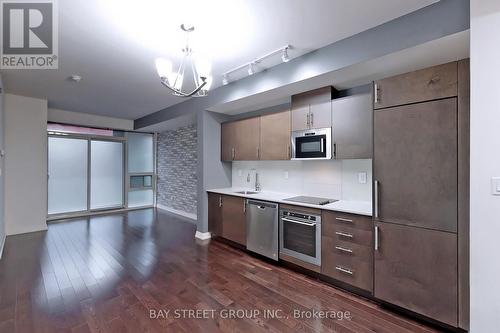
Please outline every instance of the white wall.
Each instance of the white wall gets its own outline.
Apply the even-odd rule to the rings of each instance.
[[[471,333],[498,332],[500,325],[500,261],[497,256],[500,252],[500,196],[491,196],[490,182],[492,177],[500,177],[500,45],[498,37],[500,33],[500,0],[471,0],[471,161],[470,180],[471,184],[470,201],[470,261]]]
[[[46,229],[47,197],[47,100],[37,99],[9,94],[5,94],[5,211],[4,215],[7,235],[37,231]]]
[[[0,260],[3,252],[3,247],[5,243],[5,235],[4,212],[4,157],[0,155]],[[3,85],[1,75],[0,78],[0,137],[0,153],[4,148],[4,102]]]
[[[93,127],[114,129],[119,130],[134,130],[134,121],[126,119],[102,116],[84,113],[68,111],[59,109],[49,108],[48,111],[48,121],[51,122],[67,124],[84,126]]]
[[[253,188],[255,183],[254,171],[251,172],[250,183],[247,183],[247,175],[254,167],[259,175],[259,182],[263,190],[315,196],[337,199],[363,201],[371,201],[371,160],[319,160],[317,161],[238,161],[232,162],[232,186]],[[367,172],[367,184],[358,184],[358,172]],[[288,179],[284,174],[288,172]]]

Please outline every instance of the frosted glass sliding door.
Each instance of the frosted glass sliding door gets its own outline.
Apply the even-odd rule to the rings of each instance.
[[[87,211],[87,191],[88,141],[85,139],[80,139],[56,137],[48,137],[48,214],[60,214],[83,211]]]
[[[91,140],[91,173],[90,186],[91,184],[90,206],[91,210],[123,207],[123,193],[124,189],[123,184],[124,176],[123,172],[124,167],[123,144],[122,142],[105,141]]]

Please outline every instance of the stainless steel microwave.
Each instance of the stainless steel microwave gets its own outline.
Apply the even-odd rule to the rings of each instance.
[[[332,128],[321,128],[319,129],[315,129],[299,131],[293,131],[291,135],[292,159],[296,160],[319,159],[332,159]]]

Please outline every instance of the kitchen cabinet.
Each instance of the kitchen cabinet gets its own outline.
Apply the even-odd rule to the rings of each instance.
[[[457,184],[458,180],[457,167],[457,98],[446,99],[377,110],[374,115],[374,179],[378,181],[378,202],[376,202],[378,210],[378,219],[383,221],[415,226],[444,231],[457,232],[457,209],[458,195]]]
[[[331,101],[334,90],[332,86],[328,86],[292,96],[292,111],[291,115],[292,119],[292,131],[305,130],[316,128],[324,128],[332,126],[331,111]]]
[[[303,105],[292,108],[292,130],[304,130],[316,128],[326,128],[332,126],[331,111],[331,101],[320,103]]]
[[[373,159],[374,177],[374,222],[376,227],[374,265],[374,294],[376,298],[399,306],[455,327],[468,329],[469,288],[468,283],[469,266],[468,261],[468,193],[469,139],[468,60],[462,60],[374,82],[378,96],[374,96],[374,155]]]
[[[322,216],[322,261],[321,270],[322,274],[364,290],[372,292],[373,288],[373,223],[371,218],[359,215],[327,211],[323,211]]]
[[[222,236],[222,195],[214,193],[208,193],[208,224],[209,230],[212,234],[212,236]]]
[[[229,122],[221,124],[221,159],[224,161],[230,161],[234,160],[235,154],[235,148],[237,136],[237,126],[236,122]]]
[[[222,237],[242,245],[246,245],[246,200],[240,197],[223,195],[222,198]]]
[[[260,155],[260,120],[258,116],[253,118],[246,119],[225,123],[221,125],[221,142],[222,160],[226,161],[241,160],[258,160]]]
[[[333,158],[338,159],[371,159],[373,156],[373,123],[372,94],[360,94],[332,100],[333,152]]]
[[[452,233],[381,222],[375,222],[378,237],[376,241],[378,245],[375,251],[375,265],[374,294],[376,298],[394,304],[453,326],[457,326],[458,297],[457,264],[457,235]]]
[[[446,64],[440,65],[379,80],[374,82],[374,108],[376,109],[419,102],[450,97],[457,96],[458,79],[457,62],[452,62]]]
[[[287,111],[266,115],[260,117],[260,160],[287,160],[291,158],[290,135],[291,116],[289,109]]]

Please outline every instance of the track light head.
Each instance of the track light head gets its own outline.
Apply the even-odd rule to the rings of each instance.
[[[227,85],[229,82],[229,80],[227,75],[226,73],[223,77],[222,82],[223,85]]]
[[[284,63],[288,62],[290,59],[288,53],[288,48],[284,48],[282,54],[281,58]]]
[[[249,63],[248,68],[248,75],[253,75],[254,73],[254,67],[253,63]]]

